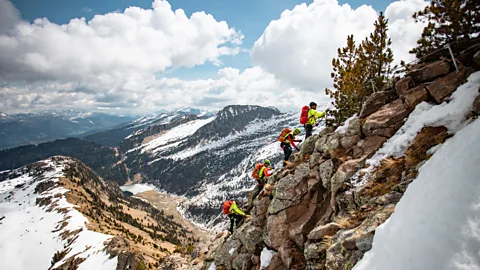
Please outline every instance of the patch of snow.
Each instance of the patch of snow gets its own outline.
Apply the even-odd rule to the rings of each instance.
[[[229,252],[230,255],[233,255],[234,251],[235,253],[236,248],[234,247],[230,249]]]
[[[480,132],[480,118],[456,133],[454,137],[447,140],[420,169],[417,179],[410,185],[389,219],[376,230],[373,242],[373,247],[356,266],[355,270],[372,269],[388,269],[392,270],[409,269],[480,269],[480,184],[478,176],[480,175]]]
[[[150,184],[132,184],[134,185],[122,186],[120,188],[121,190],[130,192],[134,195],[145,192],[151,190],[155,190],[155,186]]]
[[[448,129],[450,133],[454,133],[465,125],[464,121],[471,109],[473,101],[478,94],[478,88],[480,85],[480,71],[470,75],[467,82],[459,87],[452,95],[450,103],[445,102],[439,105],[432,105],[425,102],[420,103],[409,116],[404,125],[396,132],[394,136],[387,140],[383,146],[370,158],[365,162],[370,165],[368,169],[361,170],[365,175],[359,178],[359,172],[353,177],[355,186],[359,186],[364,184],[368,178],[372,170],[379,165],[382,160],[390,156],[397,158],[403,156],[413,142],[416,136],[424,126],[444,126]]]
[[[271,261],[271,260],[275,254],[275,252],[264,247],[260,255],[260,260],[261,264],[260,265],[260,269],[264,269],[270,265]]]
[[[57,165],[50,159],[43,161],[42,168],[55,168],[36,176],[29,176],[25,166],[14,171],[23,174],[16,178],[0,182],[0,216],[4,217],[0,223],[0,269],[16,269],[20,270],[39,269],[50,269],[52,257],[57,251],[62,251],[67,247],[71,249],[63,260],[55,264],[58,266],[73,255],[86,259],[77,269],[116,269],[117,258],[110,259],[103,250],[104,246],[103,242],[111,238],[111,236],[87,230],[85,223],[89,222],[81,213],[76,210],[76,206],[67,202],[65,195],[68,190],[62,187],[54,187],[39,194],[35,193],[35,189],[38,184],[48,181],[59,182],[59,177],[63,176],[63,171],[69,160],[59,161]],[[60,234],[77,230],[81,230],[75,239],[69,244],[67,239],[62,238]],[[37,199],[51,197],[51,204],[41,207],[36,203]]]
[[[338,127],[335,131],[336,132],[342,134],[344,134],[347,130],[351,121],[356,118],[357,118],[357,114],[354,114],[354,115],[347,119],[343,125]]]
[[[216,270],[216,266],[214,262],[212,262],[212,263],[208,269],[209,270]]]

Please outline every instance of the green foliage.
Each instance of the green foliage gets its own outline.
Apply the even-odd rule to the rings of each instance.
[[[333,98],[332,104],[335,109],[329,110],[328,114],[334,117],[334,123],[339,123],[344,122],[347,118],[360,111],[363,103],[374,91],[374,89],[381,89],[386,85],[392,74],[392,70],[393,54],[391,48],[391,41],[387,34],[388,26],[388,21],[381,12],[380,15],[374,24],[375,28],[374,32],[357,47],[355,43],[353,35],[347,36],[347,43],[346,47],[338,49],[338,57],[332,60],[333,70],[331,76],[334,82],[334,89],[325,89],[326,94]],[[372,87],[371,79],[374,80]]]
[[[470,39],[476,37],[480,32],[480,1],[476,0],[432,0],[429,5],[424,10],[413,13],[413,18],[417,21],[426,22],[427,24],[423,31],[421,38],[417,42],[418,46],[409,52],[415,54],[417,58],[421,58],[435,50],[442,48],[445,45],[458,40]]]

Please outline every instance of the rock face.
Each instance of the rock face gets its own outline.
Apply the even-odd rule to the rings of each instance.
[[[372,95],[363,107],[359,117],[351,119],[348,126],[337,132],[327,128],[309,139],[301,153],[294,154],[295,162],[271,177],[268,183],[275,186],[270,196],[260,196],[255,200],[252,220],[239,229],[225,242],[215,258],[217,269],[259,269],[258,258],[263,248],[271,249],[274,254],[271,263],[266,269],[352,269],[355,265],[372,246],[376,228],[388,219],[410,183],[415,181],[419,165],[430,157],[429,149],[444,142],[450,135],[445,127],[425,127],[416,136],[411,145],[401,158],[387,157],[374,166],[367,162],[403,124],[405,120],[418,104],[424,101],[437,102],[444,100],[469,75],[469,69],[465,68],[459,73],[453,72],[449,74],[450,66],[446,61],[439,61],[426,65],[420,65],[406,77],[396,82],[395,87],[396,93],[379,92]],[[471,116],[480,114],[480,95],[473,102]]]
[[[365,122],[363,125],[363,132],[368,136],[377,135],[384,136],[384,134],[380,131],[390,128],[405,118],[408,114],[407,110],[400,99],[398,99],[391,103],[387,104],[382,107],[376,112],[366,118]]]
[[[407,74],[407,76],[412,78],[415,82],[419,83],[423,82],[427,82],[444,75],[448,74],[450,70],[450,65],[446,62],[441,60],[418,68],[411,71]]]
[[[400,80],[396,83],[395,88],[396,91],[399,96],[403,95],[405,92],[415,86],[415,83],[411,77],[408,76]]]
[[[366,117],[371,114],[375,112],[384,105],[390,102],[396,98],[396,97],[392,91],[383,91],[381,92],[376,92],[371,95],[367,100],[362,108],[361,113],[360,111],[359,117],[362,118]]]
[[[473,57],[474,62],[478,65],[480,66],[480,51],[479,51],[475,53]]]
[[[404,104],[407,109],[412,110],[420,103],[424,101],[428,100],[428,94],[424,84],[416,87],[404,92],[401,96],[401,98]]]
[[[438,80],[427,86],[427,90],[437,103],[442,103],[443,99],[447,97],[457,89],[473,71],[473,70],[469,68],[465,68],[457,72],[453,72],[449,74],[445,77]]]
[[[128,240],[121,236],[116,237],[112,238],[106,247],[106,251],[110,256],[112,258],[118,256],[117,270],[137,269],[137,267],[145,267],[143,258],[141,254],[133,252],[131,248],[130,243]]]

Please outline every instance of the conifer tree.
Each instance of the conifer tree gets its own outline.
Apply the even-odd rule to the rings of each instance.
[[[367,38],[357,47],[354,40],[353,35],[347,36],[347,46],[343,48],[339,48],[337,53],[338,57],[332,60],[333,69],[332,76],[334,83],[334,90],[328,89],[325,90],[327,95],[334,99],[332,103],[336,108],[328,112],[335,117],[335,122],[340,123],[361,110],[361,106],[374,91],[369,79],[374,79],[374,84],[376,89],[381,89],[387,83],[390,78],[392,71],[393,54],[390,47],[391,41],[388,37],[387,33],[388,27],[388,21],[381,12],[379,16],[374,24],[375,28],[373,33]]]
[[[417,42],[418,46],[409,52],[415,54],[417,58],[421,58],[426,55],[450,43],[458,40],[475,38],[480,32],[480,1],[476,0],[432,0],[429,5],[424,10],[413,13],[413,18],[417,21],[427,22],[427,25],[424,29],[421,37]]]

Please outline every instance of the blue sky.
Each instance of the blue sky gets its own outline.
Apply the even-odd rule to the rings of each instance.
[[[214,78],[218,70],[223,66],[236,68],[242,70],[252,66],[250,55],[246,50],[250,49],[271,21],[279,18],[281,13],[286,9],[291,9],[301,3],[309,3],[313,1],[287,0],[244,0],[240,1],[222,0],[210,0],[206,1],[192,0],[176,0],[169,2],[174,10],[182,8],[189,17],[193,12],[203,11],[208,14],[212,14],[217,21],[226,21],[229,26],[241,31],[244,36],[242,47],[246,51],[234,56],[224,56],[220,58],[223,65],[218,67],[209,62],[201,66],[197,66],[191,69],[182,68],[157,74],[157,77],[177,77],[184,80]],[[29,0],[11,0],[16,8],[20,11],[22,18],[31,21],[40,17],[46,17],[51,21],[58,24],[68,23],[73,18],[85,17],[88,21],[96,14],[103,14],[114,11],[121,11],[130,6],[136,6],[147,9],[151,8],[152,0],[110,0],[104,1],[86,0],[82,1],[76,0],[45,0],[41,1]],[[371,5],[376,11],[383,11],[393,0],[371,0],[367,2],[358,0],[339,0],[340,4],[347,3],[354,8],[363,5]]]

